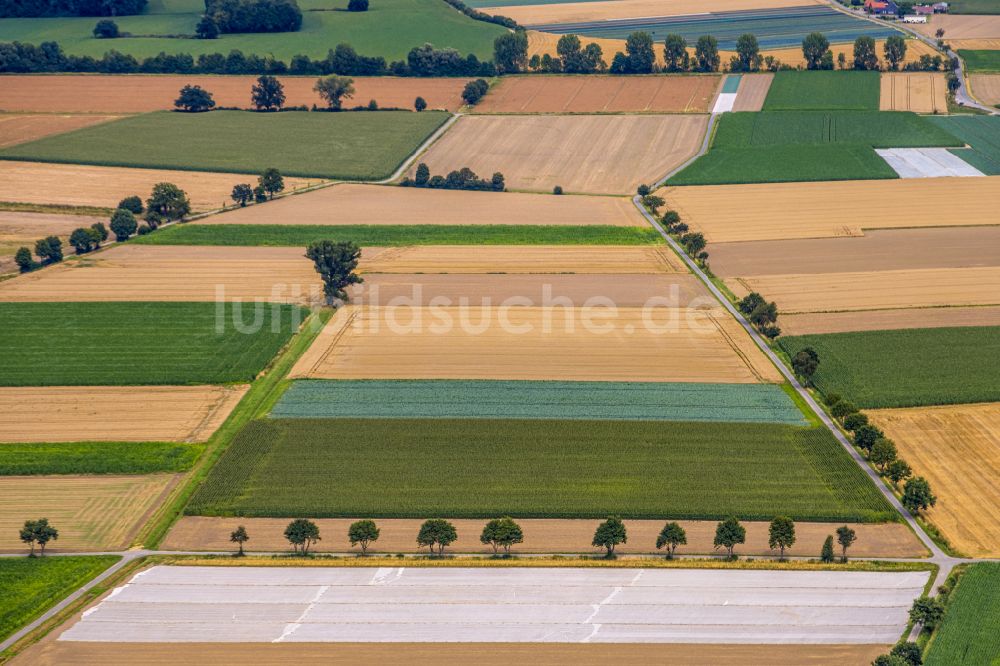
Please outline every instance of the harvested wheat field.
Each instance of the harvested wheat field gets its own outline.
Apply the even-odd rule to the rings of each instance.
[[[168,550],[225,551],[232,548],[227,536],[241,523],[255,538],[248,546],[253,551],[283,551],[289,547],[282,533],[288,521],[280,518],[226,518],[185,516],[173,526],[162,547]],[[515,553],[593,553],[599,550],[591,546],[596,521],[571,519],[518,519],[524,533],[524,542],[513,547]],[[922,557],[927,555],[926,549],[905,525],[898,523],[884,524],[852,524],[859,537],[851,552],[856,557]],[[412,553],[425,551],[413,541],[422,521],[410,519],[379,519],[380,539],[369,548],[372,553]],[[665,521],[653,520],[625,520],[629,541],[616,548],[616,553],[656,554],[655,541]],[[476,519],[448,519],[455,525],[459,538],[448,548],[453,553],[492,554],[491,546],[480,544],[479,537],[485,521]],[[688,544],[679,548],[678,554],[717,554],[713,546],[716,521],[679,521],[686,531]],[[826,537],[836,527],[826,523],[798,522],[796,527],[797,540],[789,555],[812,555],[820,550]],[[316,521],[322,534],[329,535],[316,546],[317,552],[349,552],[359,550],[351,547],[345,535],[353,519],[321,519]],[[767,557],[777,554],[768,547],[768,522],[745,522],[747,543],[737,548],[741,555]]]
[[[144,519],[154,510],[176,483],[181,475],[157,474],[129,476],[98,475],[92,476],[70,476],[0,477],[0,552],[22,552],[25,548],[18,538],[18,533],[27,517],[47,517],[59,530],[59,539],[51,544],[47,551],[58,552],[117,550],[126,548]]]
[[[120,118],[120,116],[88,115],[20,114],[0,114],[0,147],[5,147],[38,139],[46,136],[63,133]]]
[[[989,305],[1000,305],[1000,267],[981,267],[977,268],[874,271],[816,274],[796,274],[732,278],[724,281],[739,298],[753,290],[759,292],[776,302],[780,311],[784,313],[855,311],[901,308],[920,308]]]
[[[949,46],[954,50],[1000,50],[1000,38],[979,38],[977,39],[966,39],[948,40]]]
[[[298,196],[286,197],[263,206],[252,206],[205,218],[198,224],[363,225],[430,224],[439,225],[585,225],[646,226],[646,222],[627,197],[586,197],[567,195],[559,197],[548,194],[476,192],[354,184],[340,184]]]
[[[885,72],[881,74],[880,111],[910,111],[918,113],[947,113],[947,86],[944,73],[938,72]]]
[[[870,418],[896,443],[900,456],[912,466],[915,474],[926,477],[938,498],[937,504],[928,513],[928,517],[958,550],[973,557],[1000,557],[1000,404],[972,405],[866,411]]]
[[[547,379],[557,380],[713,382],[736,383],[780,382],[781,376],[736,322],[723,311],[661,308],[649,312],[636,308],[621,308],[611,313],[607,308],[412,308],[407,310],[348,306],[340,310],[294,367],[291,377],[334,379]]]
[[[649,303],[671,307],[717,307],[717,303],[695,276],[690,274],[605,274],[598,276],[584,276],[577,274],[549,274],[544,276],[527,274],[389,274],[367,273],[364,284],[351,288],[351,302],[360,305],[386,305],[398,307],[441,305],[455,305],[465,302],[475,306],[499,305],[504,304],[526,306],[562,305],[576,307],[601,302],[612,303],[620,307],[641,307]]]
[[[640,115],[548,116],[464,116],[419,160],[427,163],[432,174],[443,174],[466,165],[479,174],[504,173],[508,188],[550,192],[558,184],[566,191],[605,194],[632,194],[639,183],[654,181],[681,164],[697,152],[707,126],[708,115]]]
[[[94,206],[112,208],[124,197],[134,194],[146,199],[155,183],[168,182],[176,184],[187,193],[195,212],[220,208],[223,204],[231,205],[230,195],[234,184],[256,182],[256,175],[249,175],[74,165],[11,161],[3,160],[0,164],[0,201],[77,206]],[[318,178],[312,180],[285,177],[285,188],[291,190],[320,182]]]
[[[465,246],[413,246],[363,250],[361,268],[363,273],[429,273],[472,274],[501,273],[550,274],[580,273],[585,274],[633,274],[686,273],[687,269],[678,257],[666,246]]]
[[[108,219],[104,217],[5,211],[0,210],[0,273],[17,271],[12,257],[19,247],[24,246],[32,247],[38,239],[51,235],[62,236],[64,243],[73,230],[80,227],[88,227],[98,222],[107,224]]]
[[[950,268],[968,268],[1000,265],[1000,226],[983,227],[921,228],[867,231],[864,236],[835,238],[758,241],[750,243],[714,243],[711,248],[711,266],[714,274],[721,278],[789,274],[821,274],[865,271],[876,267],[881,271],[913,269]]]
[[[876,310],[865,311],[864,316],[860,316],[855,312],[781,314],[781,328],[784,335],[802,335],[818,333],[834,333],[854,331],[973,326],[1000,326],[1000,307],[946,307],[948,308]]]
[[[0,93],[0,109],[8,111],[139,113],[173,109],[178,90],[185,85],[198,85],[211,92],[218,106],[250,108],[251,88],[257,76],[161,75],[16,75],[4,77],[4,84]],[[352,77],[356,91],[352,98],[345,100],[345,106],[365,105],[374,98],[381,108],[393,107],[412,109],[415,96],[423,96],[430,109],[446,108],[453,111],[462,105],[461,93],[468,79],[443,78]],[[316,76],[281,76],[287,106],[319,104],[321,100],[313,90]]]
[[[737,96],[733,108],[734,112],[746,111],[751,112],[760,112],[773,80],[773,74],[769,73],[763,74],[743,74],[737,91]]]
[[[558,23],[574,23],[618,19],[688,15],[707,13],[781,8],[818,4],[818,0],[697,0],[671,0],[667,2],[660,0],[600,0],[592,1],[517,5],[487,8],[481,10],[487,13],[508,16],[523,25]],[[610,61],[613,52],[604,51],[605,58]],[[582,37],[584,43],[590,40]]]
[[[576,666],[589,663],[647,664],[658,662],[668,650],[671,661],[689,666],[742,666],[748,663],[766,663],[772,666],[818,666],[832,664],[867,664],[891,647],[886,645],[852,645],[834,644],[812,645],[787,644],[765,645],[693,644],[671,643],[666,650],[663,644],[495,643],[155,643],[90,642],[45,640],[30,647],[10,663],[49,666],[72,664],[79,666],[131,666],[135,664],[174,666],[178,663],[208,663],[219,666],[244,666],[249,663],[298,666],[304,663],[352,664],[366,662],[389,666],[439,666],[444,663],[504,666],[520,661],[557,666]]]
[[[591,113],[650,112],[703,113],[707,112],[719,86],[720,76],[667,76],[645,77],[611,76],[555,76],[504,77],[474,109],[476,113]]]
[[[1000,74],[974,74],[970,76],[971,91],[979,101],[985,104],[995,105],[1000,104]]]
[[[936,38],[936,30],[943,29],[945,41],[954,46],[954,40],[982,39],[1000,38],[1000,15],[963,15],[935,14],[926,24],[914,24],[911,28],[931,38]]]
[[[205,442],[225,420],[250,387],[246,386],[144,386],[140,387],[44,387],[0,388],[0,442],[154,441]],[[141,406],[135,409],[121,409],[126,403]]]
[[[863,235],[865,229],[986,225],[1000,225],[1000,211],[995,202],[1000,199],[1000,177],[977,178],[934,178],[905,180],[817,182],[681,187],[665,188],[657,192],[667,200],[667,207],[676,209],[693,230],[702,232],[710,243],[805,238],[821,238]]]
[[[321,281],[301,248],[187,247],[124,245],[0,283],[0,301],[35,302],[58,301],[173,301],[258,300],[281,303],[315,303],[322,298]]]

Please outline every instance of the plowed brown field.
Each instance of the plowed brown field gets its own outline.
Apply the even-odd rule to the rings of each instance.
[[[504,77],[475,108],[476,113],[585,113],[658,112],[699,113],[707,112],[719,86],[720,76],[677,76],[639,77],[617,76],[557,76]]]
[[[13,260],[13,255],[20,246],[33,247],[36,240],[51,235],[62,236],[64,243],[72,231],[79,227],[87,227],[98,222],[107,224],[108,220],[104,217],[0,211],[0,274],[18,270]]]
[[[666,188],[657,192],[666,198],[668,206],[677,210],[694,231],[702,232],[710,242],[813,238],[863,235],[863,229],[984,225],[1000,225],[1000,211],[995,203],[1000,197],[1000,177],[945,178],[707,186]]]
[[[226,387],[206,386],[162,386],[158,387],[52,387],[0,388],[0,442],[149,441],[169,441],[196,442],[206,441],[223,422],[245,393],[249,386]],[[142,407],[122,410],[121,406],[127,403]]]
[[[162,547],[167,550],[226,551],[232,547],[227,536],[241,523],[255,537],[249,545],[253,551],[285,551],[289,544],[282,534],[289,520],[276,518],[222,518],[185,516],[173,526]],[[518,519],[524,533],[524,543],[512,547],[516,553],[595,553],[591,543],[597,521],[568,519]],[[924,557],[928,552],[904,524],[852,524],[859,537],[851,552],[856,557]],[[416,546],[414,539],[422,521],[405,519],[379,519],[380,538],[369,550],[374,553],[412,553],[424,550]],[[625,520],[629,541],[616,548],[616,552],[656,554],[655,541],[665,521],[647,520]],[[715,521],[679,521],[686,531],[688,544],[679,548],[678,554],[714,554]],[[838,526],[825,523],[797,522],[796,527],[797,542],[788,554],[811,556],[820,551],[823,541]],[[481,544],[479,538],[485,520],[450,519],[457,529],[459,539],[448,548],[455,553],[493,554],[491,547]],[[352,552],[346,532],[353,519],[321,519],[316,522],[325,538],[317,546],[318,552]],[[746,522],[747,542],[736,550],[742,555],[767,557],[777,554],[768,547],[768,522]]]
[[[770,666],[818,666],[832,664],[866,664],[892,647],[883,645],[770,645],[654,644],[480,643],[263,643],[101,643],[50,640],[34,645],[11,663],[41,666],[73,664],[77,666],[131,666],[135,664],[174,666],[179,663],[210,664],[218,666],[243,666],[254,663],[295,666],[305,663],[352,664],[367,662],[388,666],[439,666],[443,664],[476,664],[480,666],[507,666],[514,661],[554,666],[576,666],[595,663],[636,664],[657,663],[667,651],[671,662],[691,666],[743,666],[749,663],[766,663]]]
[[[0,201],[79,206],[94,206],[114,208],[123,197],[137,195],[145,199],[155,183],[168,182],[176,184],[187,193],[195,212],[220,208],[224,204],[231,205],[230,195],[234,185],[255,180],[256,176],[216,173],[122,168],[7,161],[0,161]],[[285,177],[285,185],[288,191],[320,181]]]
[[[585,22],[612,19],[635,18],[698,14],[710,12],[720,12],[790,7],[814,4],[817,0],[674,0],[666,3],[662,0],[604,0],[593,2],[576,2],[495,7],[482,9],[485,13],[500,14],[512,18],[522,25]],[[613,53],[605,52],[605,57],[609,62]],[[590,41],[582,37],[584,42]]]
[[[481,174],[504,173],[508,188],[547,191],[559,184],[565,191],[605,194],[631,194],[640,183],[654,181],[697,153],[706,128],[708,115],[653,115],[537,116],[464,116],[418,161],[427,162],[432,174],[442,174],[466,166]]]
[[[1000,403],[956,406],[868,411],[869,417],[895,441],[901,457],[912,466],[915,474],[926,477],[938,498],[937,504],[928,513],[928,517],[958,550],[975,557],[1000,557]]]
[[[913,328],[955,327],[966,326],[1000,326],[1000,307],[950,307],[946,308],[920,309],[874,310],[866,311],[862,318],[854,312],[825,313],[781,314],[781,328],[785,335],[803,335],[817,333],[830,333],[872,330],[893,330]]]
[[[456,225],[484,224],[643,226],[647,224],[627,197],[587,197],[567,195],[560,196],[522,193],[469,192],[352,184],[343,184],[271,202],[266,205],[235,209],[227,213],[206,218],[198,224],[305,224],[328,225],[351,224],[378,225],[416,224]]]
[[[1000,104],[1000,74],[974,74],[970,76],[972,93],[983,103],[993,105]]]
[[[929,37],[935,38],[937,30],[944,29],[944,40],[952,44],[954,40],[1000,38],[1000,16],[994,15],[963,15],[935,14],[926,24],[915,24],[911,27]]]
[[[773,74],[768,73],[764,74],[744,74],[741,78],[737,93],[737,97],[733,108],[734,112],[747,111],[753,112],[761,111],[773,79]]]
[[[758,291],[776,302],[780,311],[788,313],[848,311],[879,309],[944,307],[970,305],[1000,305],[1000,267],[877,271],[821,274],[796,274],[732,278],[725,281],[738,297],[752,291]]]
[[[119,550],[127,547],[143,518],[161,502],[180,475],[158,474],[141,476],[41,476],[0,478],[0,552],[23,552],[25,547],[18,538],[19,530],[27,518],[47,517],[59,531],[59,539],[48,546],[47,552]]]
[[[163,75],[5,75],[0,93],[0,109],[11,111],[140,113],[173,108],[179,89],[185,85],[198,85],[211,92],[218,106],[250,107],[251,88],[257,78],[253,76]],[[353,77],[356,91],[353,98],[344,101],[346,106],[365,105],[371,99],[376,99],[380,107],[395,107],[412,109],[416,96],[423,96],[431,109],[444,108],[455,110],[463,104],[460,94],[468,79],[450,78]],[[317,77],[281,76],[287,106],[319,104],[321,100],[313,90]]]
[[[27,142],[47,136],[67,132],[116,119],[121,116],[81,115],[58,115],[46,114],[32,115],[10,114],[0,114],[0,147],[4,147]]]
[[[911,111],[919,113],[947,113],[947,88],[944,72],[887,72],[881,74],[880,110]]]
[[[790,274],[816,274],[866,271],[875,268],[882,271],[912,269],[1000,266],[1000,226],[988,227],[967,227],[873,230],[860,237],[779,240],[736,243],[714,243],[711,247],[711,268],[720,277],[756,276]]]
[[[636,308],[621,308],[612,313],[605,309],[590,309],[592,320],[578,308],[358,308],[349,306],[340,310],[293,369],[292,377],[339,379],[468,379],[721,382],[748,383],[781,381],[780,375],[733,319],[723,311],[662,308],[649,312]]]

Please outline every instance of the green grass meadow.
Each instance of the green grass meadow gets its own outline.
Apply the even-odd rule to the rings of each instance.
[[[966,71],[970,73],[1000,73],[1000,50],[969,50],[963,49],[958,51],[965,64]]]
[[[168,227],[149,235],[134,238],[133,243],[160,245],[275,246],[305,246],[316,240],[350,240],[362,246],[453,245],[560,245],[647,245],[664,243],[662,237],[652,227],[521,225],[251,225],[187,223]]]
[[[147,474],[161,472],[182,472],[190,469],[205,447],[199,444],[159,442],[80,442],[76,443],[46,443],[0,444],[0,476],[17,476],[59,474]]]
[[[39,616],[66,596],[118,561],[119,556],[68,556],[48,557],[0,558],[0,639],[4,639]]]
[[[880,101],[880,73],[863,71],[780,71],[775,74],[763,107],[763,111],[796,110],[878,110]]]
[[[343,419],[269,419],[251,422],[233,442],[185,509],[187,514],[204,515],[348,517],[352,516],[425,518],[429,516],[476,517],[507,515],[518,517],[595,518],[616,514],[631,518],[717,518],[734,513],[745,519],[769,519],[781,513],[797,520],[878,521],[894,519],[893,510],[826,429],[767,424],[626,421]]]
[[[995,359],[1000,358],[1000,327],[958,327],[855,332],[781,337],[780,345],[791,356],[807,346],[817,350],[821,363],[813,381],[824,393],[837,393],[862,408],[887,408],[1000,401],[1000,384],[997,380]]]
[[[115,17],[120,30],[135,36],[110,40],[95,39],[92,34],[97,18],[85,17],[6,19],[0,21],[0,42],[18,41],[38,44],[44,41],[57,41],[68,54],[100,57],[111,48],[141,58],[161,53],[187,53],[193,56],[215,53],[227,54],[235,49],[265,57],[272,56],[288,63],[294,55],[301,54],[320,59],[339,43],[348,43],[365,56],[382,56],[389,60],[404,60],[410,49],[428,42],[440,48],[451,47],[463,54],[474,53],[482,60],[492,57],[493,40],[506,31],[501,26],[472,20],[439,0],[378,0],[365,12],[346,12],[346,0],[304,0],[298,3],[303,11],[302,29],[294,33],[227,34],[213,40],[170,38],[161,35],[193,35],[198,21],[204,12],[204,3],[197,0],[152,0],[145,15]]]
[[[0,150],[0,158],[47,162],[240,173],[260,173],[264,168],[277,167],[284,175],[338,179],[377,179],[389,176],[424,140],[447,120],[449,114],[442,112],[408,112],[399,111],[322,113],[302,112],[260,113],[245,111],[215,111],[204,113],[155,112],[98,125]]]
[[[240,310],[233,304],[199,303],[111,303],[83,302],[79,303],[0,303],[0,386],[204,384],[250,381],[266,366],[294,332],[305,315],[301,308],[289,305],[267,304],[258,308],[249,304]],[[122,405],[123,410],[138,406]]]
[[[935,633],[924,660],[925,666],[967,666],[994,665],[1000,663],[1000,562],[974,564],[964,573],[950,597],[945,618]]]
[[[1000,14],[1000,1],[996,0],[954,0],[949,3],[949,13],[954,14]]]

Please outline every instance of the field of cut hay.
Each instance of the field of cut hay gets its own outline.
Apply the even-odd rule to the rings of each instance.
[[[199,225],[240,224],[294,225],[551,225],[577,226],[585,225],[646,226],[645,221],[627,197],[603,197],[557,196],[522,193],[470,192],[355,184],[341,184],[299,196],[289,197],[260,206],[241,208],[199,221]]]
[[[951,43],[955,40],[980,39],[995,39],[1000,38],[1000,16],[994,15],[959,15],[935,14],[926,24],[915,24],[912,28],[931,38],[936,38],[936,30],[944,29],[944,38],[946,42]]]
[[[225,107],[250,107],[251,86],[257,81],[253,76],[163,75],[16,75],[4,77],[4,88],[0,92],[0,109],[11,111],[73,113],[142,113],[161,110],[172,110],[180,88],[185,85],[198,85],[212,93],[217,105]],[[467,80],[459,78],[353,77],[355,91],[353,98],[345,99],[345,107],[364,105],[374,98],[381,107],[411,109],[416,96],[422,96],[430,109],[454,110],[462,106],[461,92]],[[317,76],[280,76],[288,106],[321,104],[321,100],[313,90]]]
[[[944,74],[936,72],[883,72],[880,77],[880,110],[909,111],[920,113],[947,113],[947,87]]]
[[[993,105],[1000,104],[1000,74],[974,74],[970,76],[972,93],[983,103]]]
[[[193,442],[205,441],[222,424],[249,387],[194,386],[147,387],[36,387],[0,388],[0,442],[166,441]],[[122,405],[134,405],[129,409],[123,409]]]
[[[751,383],[780,381],[780,375],[736,322],[722,311],[664,308],[648,313],[641,309],[620,308],[610,315],[606,309],[529,308],[347,308],[336,315],[293,369],[292,377],[328,379],[467,379],[639,381]]]
[[[240,175],[216,173],[90,166],[12,161],[0,161],[0,201],[114,208],[123,197],[137,195],[145,199],[157,182],[170,182],[176,184],[188,194],[194,212],[216,209],[232,203],[230,196],[233,186],[240,183],[256,183],[256,175]],[[318,178],[310,180],[285,177],[285,188],[289,190],[320,182]]]
[[[971,557],[1000,557],[1000,403],[956,406],[867,411],[869,418],[895,442],[900,456],[912,466],[915,475],[927,477],[939,501],[928,513],[928,517],[944,534],[953,547]]]
[[[505,2],[495,7],[484,7],[483,12],[507,16],[524,25],[558,23],[572,23],[633,18],[702,14],[708,12],[740,11],[788,7],[798,7],[813,4],[816,0],[711,0],[707,2],[696,0],[673,0],[668,4],[655,0],[600,0],[592,1],[527,4]],[[489,4],[475,1],[474,5]],[[606,51],[604,56],[610,60],[610,55]]]
[[[160,474],[141,476],[87,476],[5,477],[0,484],[0,552],[22,552],[25,547],[17,537],[25,519],[45,517],[60,531],[59,540],[50,543],[47,552],[116,550],[126,548],[144,517],[158,505],[177,479],[177,475]]]
[[[93,301],[108,302],[150,301],[175,302],[235,300],[309,304],[321,297],[321,282],[311,262],[304,257],[304,248],[232,248],[147,246],[131,244],[112,248],[102,253],[26,275],[0,283],[0,301],[15,302]]]
[[[756,112],[761,110],[773,79],[773,74],[745,74],[741,77],[733,112]]]
[[[1000,216],[994,202],[1000,199],[1000,177],[984,178],[959,178],[766,184],[668,188],[659,192],[693,229],[703,233],[710,242],[813,238],[862,235],[864,229],[982,225],[1000,225]]]
[[[855,311],[878,309],[1000,305],[1000,266],[985,267],[870,271],[815,274],[799,274],[748,276],[726,280],[726,284],[740,297],[751,291],[760,292],[776,302],[780,311],[788,313]]]
[[[177,522],[166,537],[163,548],[168,550],[225,551],[232,548],[227,536],[242,523],[255,537],[247,546],[252,551],[283,551],[289,546],[282,533],[288,521],[280,518],[227,518],[184,516]],[[524,542],[513,547],[514,553],[593,553],[592,540],[596,521],[581,519],[519,519],[518,523],[524,531]],[[927,553],[907,526],[897,523],[881,524],[851,523],[859,538],[850,551],[857,557],[921,557]],[[380,539],[368,548],[371,553],[418,552],[414,537],[421,525],[419,519],[379,519]],[[616,547],[616,553],[663,554],[653,547],[664,522],[655,520],[625,520],[629,541]],[[714,554],[715,521],[678,521],[686,531],[688,543],[677,550],[680,554]],[[492,554],[492,548],[478,541],[484,521],[475,519],[453,519],[459,539],[447,549],[455,553]],[[321,534],[329,536],[315,546],[318,552],[357,552],[358,547],[351,548],[346,536],[351,519],[317,519]],[[810,556],[819,551],[831,528],[829,523],[800,523],[796,524],[797,541],[790,553]],[[739,548],[743,555],[768,557],[775,554],[768,546],[768,522],[745,522],[748,542]]]
[[[673,76],[643,77],[607,76],[530,76],[526,77],[504,77],[474,109],[476,113],[658,113],[706,113],[719,87],[720,76]]]
[[[1000,307],[946,307],[948,308],[881,310],[866,311],[862,317],[855,312],[794,314],[781,316],[781,327],[784,334],[797,336],[824,333],[838,333],[856,331],[892,330],[918,328],[974,326],[1000,326]]]
[[[0,273],[13,272],[17,270],[12,257],[20,246],[32,247],[38,239],[51,235],[61,236],[65,245],[70,232],[79,227],[88,227],[97,222],[107,223],[107,219],[103,217],[41,213],[15,212],[0,210]]]
[[[121,116],[82,115],[26,114],[6,114],[0,113],[0,148],[35,140],[46,136],[63,133],[104,122],[117,119]],[[0,105],[7,88],[7,81],[5,80],[4,92],[0,92]]]
[[[707,116],[679,115],[642,115],[636,116],[601,115],[597,116],[464,116],[420,160],[426,162],[433,174],[442,174],[466,166],[483,175],[498,171],[504,174],[508,188],[550,192],[557,184],[566,191],[606,194],[631,194],[640,183],[654,181],[696,154],[707,126]]]

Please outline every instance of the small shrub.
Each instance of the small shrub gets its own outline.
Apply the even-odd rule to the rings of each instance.
[[[148,224],[144,223],[138,227],[137,232],[139,236],[147,235],[153,231],[153,227]]]
[[[562,195],[563,193],[563,189],[560,185],[556,185],[553,189],[553,194],[556,195]]]
[[[424,111],[427,107],[427,103],[422,96],[417,96],[414,102],[414,109],[418,112]]]
[[[355,12],[363,12],[368,10],[369,6],[369,0],[349,0],[347,7],[348,11]]]

